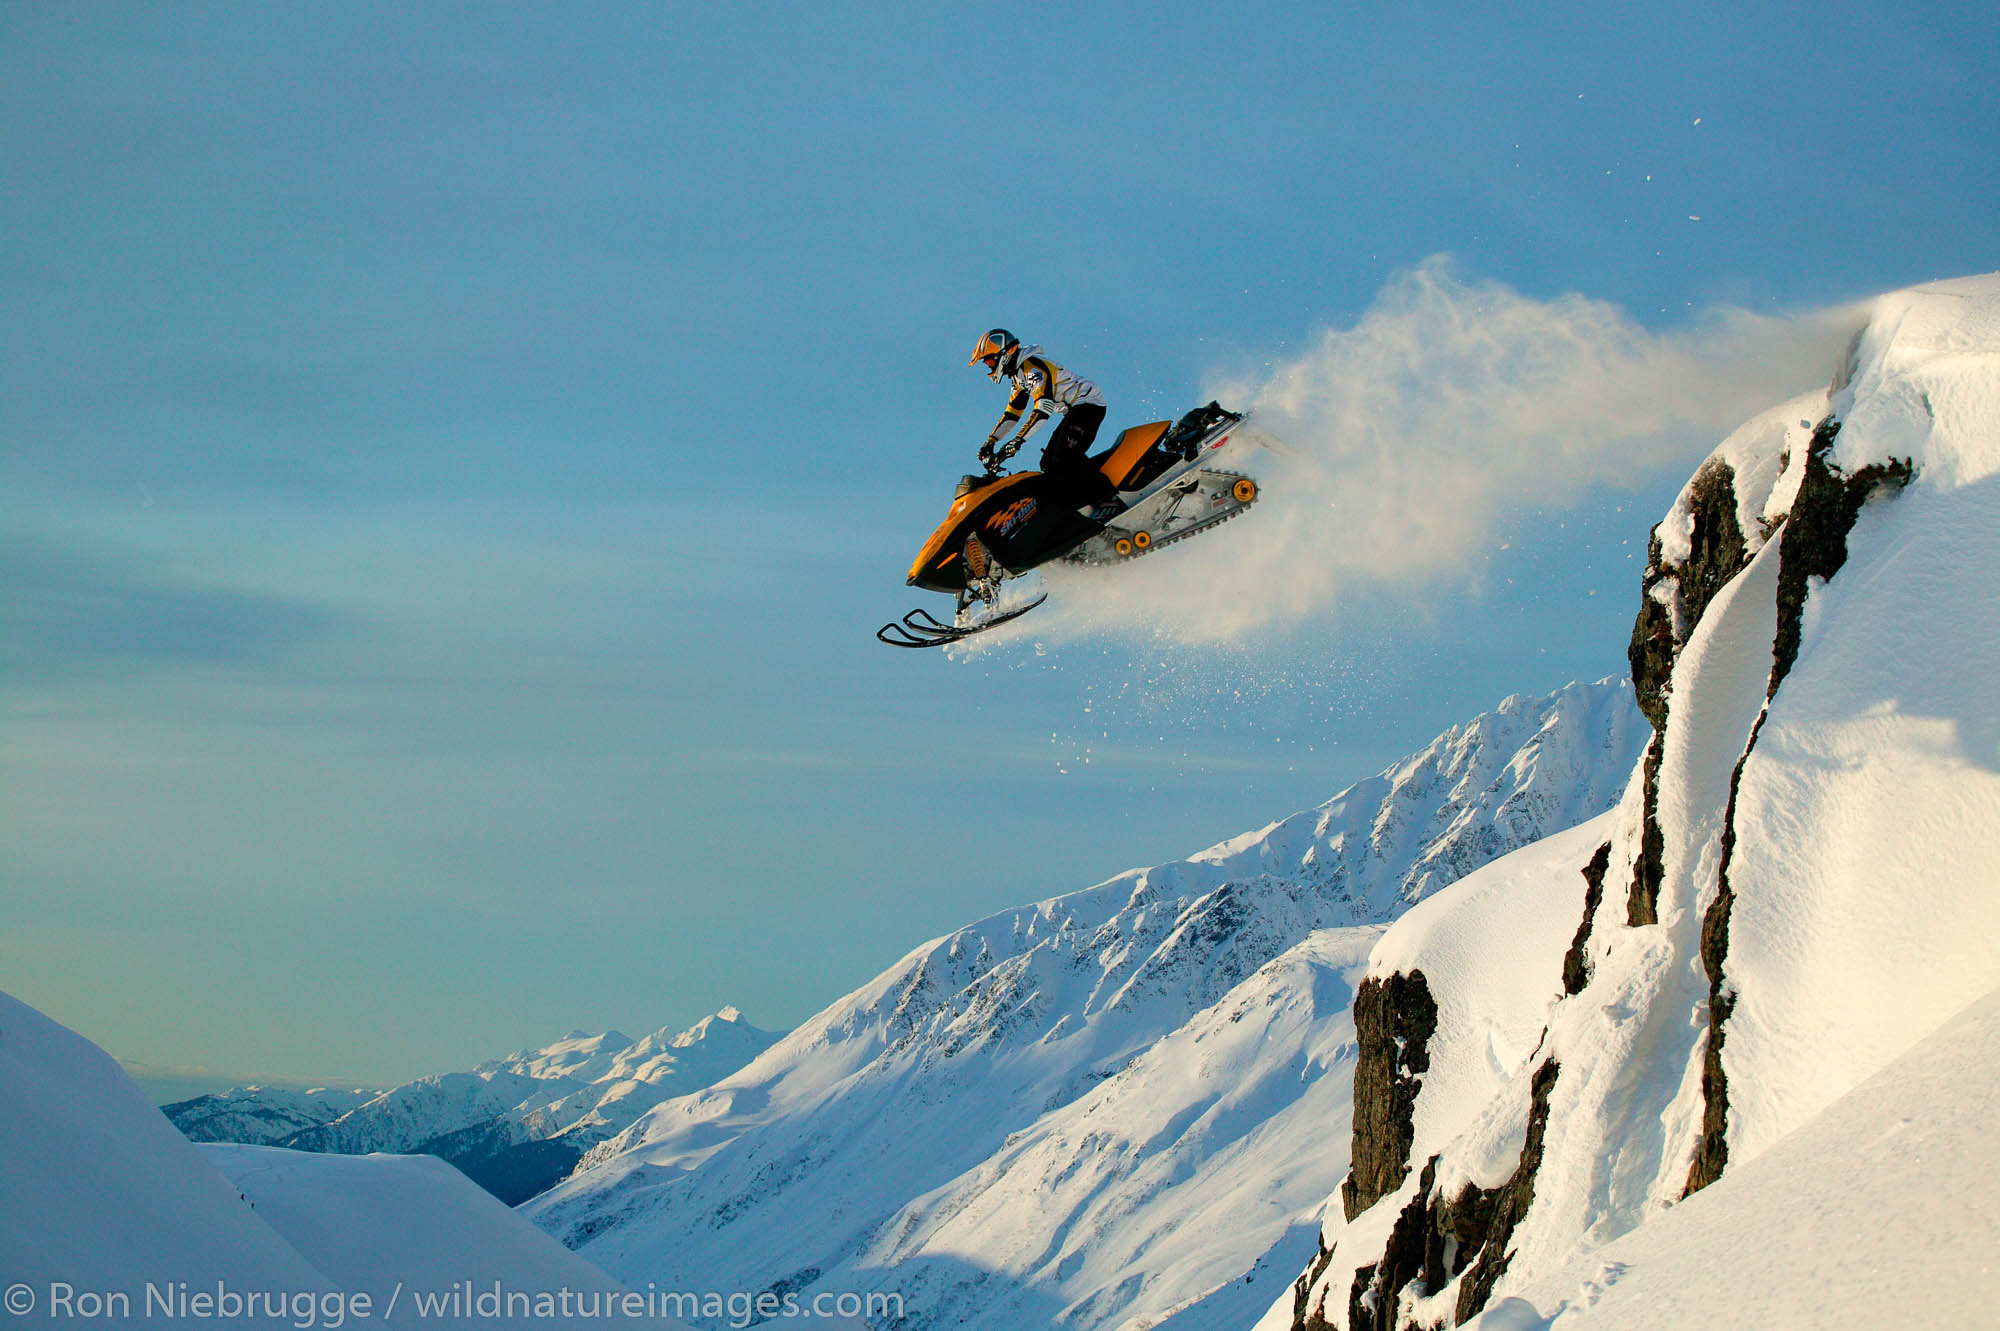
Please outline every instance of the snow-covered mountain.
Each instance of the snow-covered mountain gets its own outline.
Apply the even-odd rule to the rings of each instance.
[[[0,993],[0,1216],[0,1255],[9,1325],[37,1328],[98,1319],[124,1325],[211,1324],[263,1328],[342,1325],[524,1327],[550,1325],[531,1300],[540,1294],[601,1310],[628,1292],[435,1159],[386,1156],[345,1159],[250,1146],[196,1146],[175,1130],[108,1054],[30,1007]],[[500,1306],[496,1318],[449,1298],[466,1283],[530,1295],[525,1307]],[[672,1330],[671,1317],[640,1317],[637,1323]]]
[[[1639,699],[1656,731],[1617,809],[1562,855],[1551,842],[1488,870],[1514,879],[1496,902],[1470,881],[1427,899],[1384,934],[1359,984],[1352,1166],[1305,1273],[1258,1324],[1263,1328],[1620,1325],[1988,1325],[2000,1214],[1988,1120],[2000,1096],[1995,1013],[2000,975],[2000,532],[2000,274],[1906,291],[1877,301],[1828,391],[1783,404],[1724,440],[1657,528],[1631,651]],[[1510,864],[1540,858],[1545,873],[1507,876]],[[1496,1044],[1488,1025],[1534,1034]]]
[[[381,1093],[299,1092],[250,1087],[165,1106],[167,1116],[195,1141],[282,1145],[295,1150],[343,1154],[414,1153],[441,1156],[511,1206],[541,1191],[569,1173],[586,1151],[630,1125],[652,1105],[712,1083],[747,1064],[780,1037],[750,1025],[735,1008],[725,1008],[684,1031],[663,1030],[636,1041],[615,1031],[591,1037],[578,1030],[543,1048],[519,1051],[463,1072],[431,1075]]]
[[[699,1278],[741,1289],[895,1291],[905,1303],[905,1326],[1111,1325],[1183,1311],[1248,1320],[1313,1252],[1315,1208],[1346,1165],[1316,1149],[1346,1112],[1353,1053],[1350,982],[1386,922],[1469,870],[1606,810],[1637,757],[1646,731],[1627,683],[1607,681],[1506,703],[1324,804],[1171,865],[1126,873],[1096,887],[997,915],[922,947],[712,1088],[662,1104],[587,1156],[575,1176],[524,1208],[538,1224],[629,1282],[674,1286]]]
[[[251,1084],[167,1105],[163,1110],[190,1140],[198,1142],[234,1142],[259,1145],[279,1143],[302,1132],[327,1124],[380,1095],[379,1090],[316,1088],[302,1090]]]

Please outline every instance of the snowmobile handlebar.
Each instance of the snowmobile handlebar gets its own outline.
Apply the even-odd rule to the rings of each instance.
[[[1018,439],[995,445],[995,441],[987,440],[978,451],[978,457],[987,476],[994,477],[999,475],[1005,463],[1019,451],[1021,443]]]

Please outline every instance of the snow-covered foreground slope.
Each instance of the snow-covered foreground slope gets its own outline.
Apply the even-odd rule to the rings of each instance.
[[[181,1325],[190,1321],[260,1327],[363,1324],[527,1327],[550,1324],[532,1304],[541,1295],[602,1302],[620,1291],[614,1282],[436,1160],[396,1157],[333,1158],[258,1147],[196,1147],[175,1130],[108,1054],[8,995],[0,996],[0,1269],[10,1326],[39,1327],[96,1319],[122,1324]],[[529,1296],[531,1303],[487,1318],[479,1307],[447,1302],[465,1281]],[[638,1323],[672,1328],[672,1319],[640,1316]]]
[[[477,1290],[495,1285],[522,1291],[616,1291],[616,1283],[588,1262],[556,1244],[444,1162],[430,1156],[341,1156],[237,1144],[204,1144],[195,1148],[200,1157],[231,1181],[261,1218],[341,1290],[369,1289],[389,1273],[409,1291],[447,1291],[470,1280]]]
[[[1625,1331],[1680,1331],[1688,1326],[1765,1328],[1918,1325],[1968,1328],[1992,1325],[2000,1277],[2000,1136],[1992,1130],[1993,1108],[2000,1103],[2000,992],[1984,998],[1798,1128],[1674,1209],[1497,1303],[1471,1325],[1486,1331],[1564,1331],[1612,1327]]]
[[[1605,809],[1635,762],[1643,730],[1627,684],[1607,682],[1509,702],[1321,806],[1182,861],[994,917],[921,948],[714,1088],[664,1104],[587,1157],[578,1175],[526,1207],[537,1223],[630,1283],[706,1281],[747,1289],[887,1290],[903,1297],[907,1326],[1109,1325],[1184,1310],[1179,1325],[1224,1322],[1270,1299],[1260,1280],[1284,1282],[1313,1245],[1315,1205],[1338,1175],[1350,1082],[1350,979],[1385,922],[1462,873]]]
[[[331,1290],[324,1276],[252,1212],[225,1178],[206,1165],[110,1057],[79,1036],[9,996],[0,996],[0,1167],[0,1279],[26,1284],[47,1316],[50,1282],[62,1281],[79,1290],[136,1289],[149,1279],[308,1291]]]
[[[1988,1263],[1990,1229],[1938,1214],[1924,1190],[1858,1177],[1853,1195],[1789,1174],[1868,1117],[1818,1117],[2000,982],[2000,603],[1991,586],[2000,564],[2000,276],[1899,293],[1878,302],[1828,395],[1788,403],[1725,440],[1659,527],[1633,647],[1636,687],[1658,734],[1602,839],[1558,875],[1589,869],[1597,885],[1565,948],[1546,938],[1531,956],[1450,948],[1452,935],[1477,931],[1449,892],[1388,931],[1362,988],[1361,1083],[1381,1090],[1356,1118],[1352,1172],[1298,1293],[1273,1305],[1264,1326],[1439,1326],[1492,1309],[1489,1326],[1534,1325],[1562,1304],[1577,1318],[1623,1270],[1610,1248],[1599,1276],[1584,1256],[1629,1233],[1623,1252],[1695,1254],[1702,1215],[1724,1233],[1760,1214],[1738,1172],[1788,1194],[1849,1208],[1881,1200],[1891,1215],[1825,1218],[1811,1236],[1794,1219],[1763,1240],[1771,1282],[1830,1264],[1880,1272],[1881,1242],[1896,1245],[1898,1270],[1871,1287],[1924,1301],[1904,1280],[1925,1243]],[[1528,1054],[1508,1054],[1450,1037],[1447,1015],[1461,991],[1530,1009],[1554,986],[1562,992]],[[1717,1261],[1706,1287],[1714,1310],[1747,1267]],[[1622,1325],[1609,1310],[1639,1308],[1638,1295],[1604,1295],[1589,1324]],[[1945,1124],[1932,1141],[1949,1148],[1961,1130]],[[1961,1095],[1990,1095],[1990,1073]],[[1842,1249],[1806,1251],[1813,1236]],[[1809,1306],[1786,1294],[1769,1307]]]
[[[629,1125],[653,1105],[707,1085],[743,1067],[780,1037],[750,1025],[735,1008],[725,1008],[684,1031],[663,1030],[636,1041],[615,1031],[596,1036],[573,1032],[554,1044],[488,1061],[467,1072],[431,1075],[381,1093],[301,1092],[251,1087],[168,1105],[164,1113],[194,1141],[281,1145],[303,1151],[357,1154],[376,1152],[428,1154],[446,1160],[510,1205],[534,1195],[568,1174],[585,1152]]]

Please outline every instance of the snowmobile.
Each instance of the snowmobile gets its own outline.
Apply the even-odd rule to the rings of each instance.
[[[876,637],[887,645],[912,648],[948,645],[1021,617],[1047,599],[1046,591],[1023,604],[1002,606],[1002,583],[1054,561],[1091,565],[1122,563],[1235,518],[1259,497],[1254,479],[1209,465],[1246,418],[1211,402],[1174,422],[1158,421],[1125,429],[1107,450],[1088,460],[1117,492],[1111,503],[1078,507],[1065,500],[1065,487],[1037,470],[1002,474],[996,461],[982,474],[962,477],[949,512],[911,565],[907,585],[956,595],[956,613],[949,624],[920,608],[878,630]]]

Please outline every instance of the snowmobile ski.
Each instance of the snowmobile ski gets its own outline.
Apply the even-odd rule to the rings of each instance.
[[[942,646],[961,641],[1023,616],[1048,598],[1046,591],[1032,601],[974,622],[963,624],[946,624],[921,608],[911,611],[899,621],[886,624],[876,631],[878,640],[890,646],[913,648]]]

